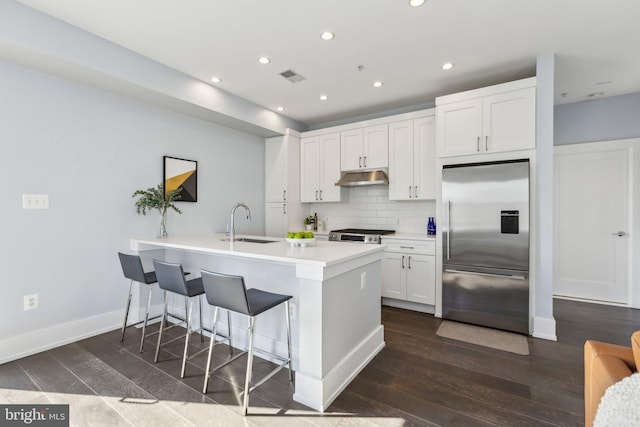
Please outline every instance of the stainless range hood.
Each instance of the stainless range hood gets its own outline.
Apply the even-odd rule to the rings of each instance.
[[[369,171],[345,172],[335,185],[338,186],[347,187],[371,185],[388,185],[389,183],[388,176],[384,170],[373,170]]]

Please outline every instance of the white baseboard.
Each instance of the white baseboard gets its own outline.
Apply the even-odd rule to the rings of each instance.
[[[294,400],[320,412],[324,412],[338,396],[348,385],[384,347],[384,329],[382,325],[377,328],[348,354],[329,372],[322,378],[316,378],[304,375],[300,372],[296,372],[296,390],[293,396]],[[321,406],[317,406],[317,402],[322,402]]]
[[[36,330],[23,334],[0,340],[0,364],[6,363],[15,360],[54,348],[117,329],[122,326],[123,309],[114,311]]]
[[[533,322],[533,330],[532,337],[539,338],[548,340],[557,341],[556,330],[556,322],[554,318],[534,317]]]
[[[391,298],[383,297],[382,300],[382,305],[403,309],[409,310],[416,311],[429,314],[434,314],[435,307],[431,305],[417,303],[409,301],[400,300]]]

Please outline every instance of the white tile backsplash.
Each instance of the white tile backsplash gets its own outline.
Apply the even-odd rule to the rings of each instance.
[[[397,232],[408,233],[426,233],[426,226],[429,215],[435,217],[435,200],[423,201],[389,201],[388,196],[388,187],[378,186],[349,188],[348,201],[340,203],[314,203],[309,205],[308,212],[309,216],[317,212],[319,218],[325,223],[325,229],[329,230],[352,227],[359,228],[377,228],[392,229]]]

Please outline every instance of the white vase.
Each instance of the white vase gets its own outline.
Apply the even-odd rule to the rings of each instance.
[[[309,224],[305,226],[306,230],[308,231],[312,231],[313,229],[313,224]]]

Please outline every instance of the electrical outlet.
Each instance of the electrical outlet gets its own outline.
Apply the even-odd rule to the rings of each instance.
[[[47,194],[23,194],[22,199],[23,197],[23,209],[49,209],[49,198]]]
[[[366,272],[361,272],[361,281],[360,285],[362,291],[363,290],[366,288]]]
[[[295,303],[290,301],[289,306],[290,321],[291,320],[296,320],[296,305]]]
[[[37,294],[33,294],[29,295],[25,295],[24,298],[24,310],[26,311],[30,310],[37,309],[39,305],[39,295]]]

